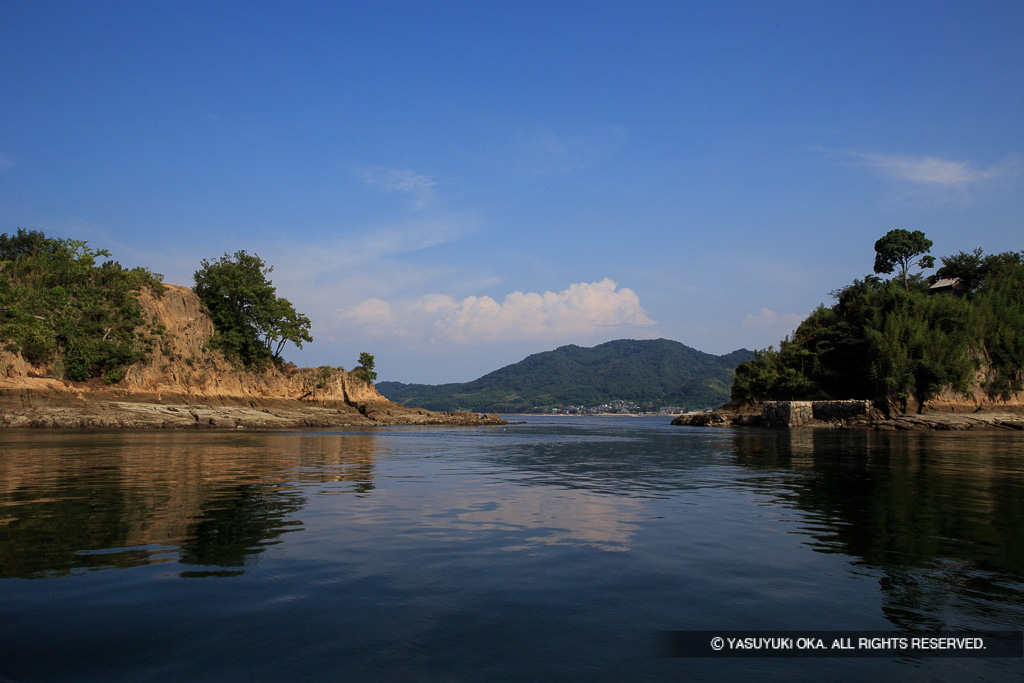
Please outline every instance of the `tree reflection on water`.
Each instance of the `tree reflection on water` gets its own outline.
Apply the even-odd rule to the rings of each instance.
[[[199,516],[192,525],[180,549],[179,560],[182,564],[221,567],[242,567],[254,561],[268,546],[276,544],[283,533],[301,530],[302,522],[288,517],[301,509],[307,501],[295,491],[257,484],[238,484],[218,491],[214,498],[203,505]],[[228,576],[240,574],[243,570],[212,572],[183,572],[182,577],[215,576]]]
[[[806,513],[802,524],[808,546],[821,553],[841,553],[856,558],[856,563],[882,572],[879,582],[885,617],[899,629],[935,631],[954,626],[960,615],[984,618],[987,622],[1015,626],[1024,601],[1020,587],[1024,579],[1024,506],[1020,505],[1024,487],[1019,460],[1021,441],[1018,435],[995,432],[967,434],[842,432],[828,430],[748,431],[736,435],[736,461],[751,471],[764,473],[759,489],[772,498]]]
[[[185,578],[238,575],[284,533],[302,529],[302,522],[294,517],[307,504],[300,487],[308,482],[344,484],[335,488],[363,496],[374,489],[374,438],[367,434],[356,434],[104,433],[8,433],[0,455],[0,578],[49,578],[81,571],[131,567],[174,560],[205,569],[179,573]]]

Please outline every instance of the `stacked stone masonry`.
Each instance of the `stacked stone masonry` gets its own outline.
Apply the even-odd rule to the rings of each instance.
[[[813,420],[824,421],[845,421],[869,414],[872,404],[870,400],[846,400],[844,401],[771,401],[764,403],[762,417],[765,425],[772,427],[799,427]]]
[[[770,401],[764,403],[762,415],[765,424],[772,427],[796,427],[804,424],[813,418],[813,411],[812,402],[806,401]]]

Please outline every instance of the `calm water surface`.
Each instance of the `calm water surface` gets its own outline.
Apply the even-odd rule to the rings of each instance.
[[[484,428],[399,428],[365,431],[140,433],[0,431],[0,681],[103,680],[771,680],[1021,680],[1024,659],[679,659],[658,656],[658,633],[667,630],[1019,630],[1024,628],[1024,433],[848,433],[821,431],[725,431],[671,427],[664,418],[530,418],[527,424]]]

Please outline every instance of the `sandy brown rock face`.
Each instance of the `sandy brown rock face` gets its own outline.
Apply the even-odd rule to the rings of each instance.
[[[190,428],[260,428],[315,427],[386,424],[505,424],[498,416],[480,416],[474,413],[442,413],[406,408],[382,397],[372,384],[358,379],[341,367],[301,368],[286,365],[253,372],[233,365],[221,353],[206,347],[215,330],[195,293],[186,287],[171,285],[159,297],[146,289],[139,297],[157,344],[147,360],[130,366],[121,381],[110,386],[98,379],[74,383],[55,377],[52,366],[32,366],[18,354],[0,350],[0,427]]]

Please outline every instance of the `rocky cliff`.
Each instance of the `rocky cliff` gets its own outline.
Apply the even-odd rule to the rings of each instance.
[[[481,416],[475,413],[443,413],[406,408],[383,397],[371,383],[359,380],[341,367],[299,368],[287,365],[254,372],[235,367],[219,352],[206,347],[215,329],[194,292],[186,287],[169,285],[161,296],[144,289],[139,298],[157,342],[148,359],[130,366],[120,382],[109,385],[99,379],[73,383],[60,377],[59,367],[31,365],[19,354],[0,350],[0,426],[103,427],[277,427],[394,424],[504,424],[496,415]]]

